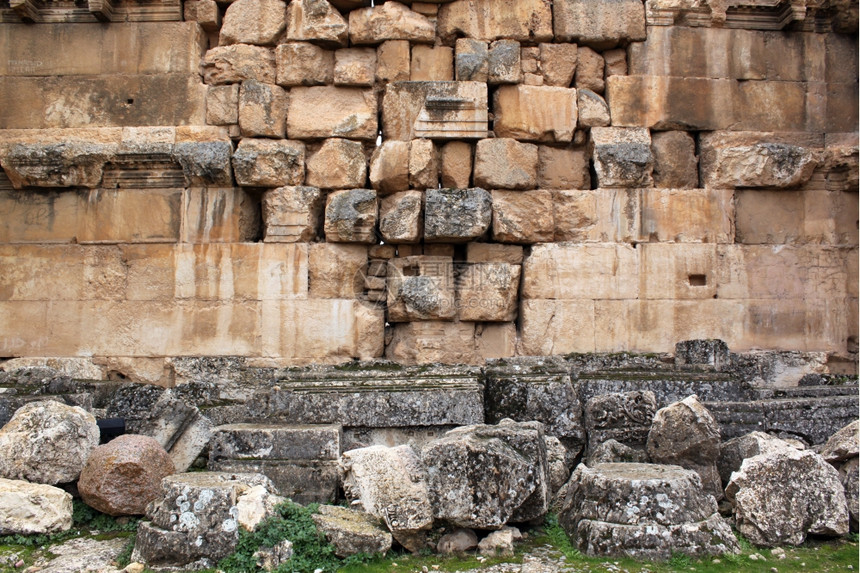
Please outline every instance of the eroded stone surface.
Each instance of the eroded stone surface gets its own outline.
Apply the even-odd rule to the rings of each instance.
[[[428,242],[461,243],[480,237],[488,231],[492,215],[492,196],[485,190],[477,187],[469,189],[428,189],[425,194],[425,238]]]
[[[336,242],[376,243],[376,226],[378,214],[378,205],[376,192],[368,189],[350,189],[352,190],[337,191],[329,194],[326,201],[325,220],[325,233],[327,241]]]
[[[326,538],[335,548],[335,554],[339,557],[343,558],[360,553],[371,555],[377,553],[386,554],[392,544],[392,535],[385,530],[380,519],[362,511],[331,505],[321,505],[316,514],[311,515],[317,527],[325,534]]]
[[[42,484],[35,484],[20,480],[0,478],[0,535],[20,535],[49,534],[69,530],[72,525],[72,495],[58,488]]]

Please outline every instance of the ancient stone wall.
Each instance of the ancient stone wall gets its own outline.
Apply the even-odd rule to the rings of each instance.
[[[680,339],[721,338],[737,351],[759,348],[824,352],[856,365],[858,325],[858,64],[856,3],[831,1],[699,2],[616,0],[476,0],[367,6],[362,0],[141,0],[59,1],[1,0],[0,13],[0,357],[91,357],[128,377],[164,383],[165,357],[237,356],[264,367],[386,357],[399,362],[482,363],[486,358],[627,350],[668,353]]]

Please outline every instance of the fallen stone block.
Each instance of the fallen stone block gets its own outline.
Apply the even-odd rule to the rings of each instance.
[[[342,558],[357,554],[373,555],[379,553],[385,555],[392,545],[392,535],[382,527],[381,520],[364,512],[333,505],[322,505],[312,517],[317,527],[325,534],[326,538],[335,548],[335,554]]]
[[[841,429],[828,439],[824,446],[821,450],[820,455],[827,461],[832,463],[845,461],[860,456],[860,421],[855,421]]]
[[[0,535],[43,535],[69,530],[72,526],[72,495],[61,489],[48,485],[30,483],[26,481],[0,478]]]
[[[589,455],[597,450],[602,443],[612,440],[644,452],[650,428],[657,409],[654,393],[650,391],[633,391],[631,392],[615,392],[594,396],[587,400],[584,411],[585,432],[588,437],[588,449]]]
[[[733,473],[739,470],[744,460],[762,454],[766,454],[784,448],[799,449],[779,438],[763,432],[756,431],[745,435],[736,437],[721,444],[718,461],[718,471],[723,484],[728,484],[731,479]]]

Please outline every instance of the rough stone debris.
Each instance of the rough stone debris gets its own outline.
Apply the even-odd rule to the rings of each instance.
[[[0,478],[0,534],[9,535],[49,534],[69,530],[72,526],[72,498],[71,494],[51,485],[35,484],[21,480]]]

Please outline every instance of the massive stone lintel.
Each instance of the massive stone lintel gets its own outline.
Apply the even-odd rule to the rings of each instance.
[[[476,424],[483,422],[483,387],[480,381],[480,369],[468,367],[405,367],[389,363],[356,363],[338,367],[331,367],[289,372],[266,392],[258,393],[252,400],[248,410],[261,420],[286,420],[293,424],[314,423],[338,423],[344,426],[358,426],[372,428]]]
[[[483,82],[429,82],[397,82],[387,85],[383,101],[383,134],[386,139],[409,140],[416,138],[445,139],[479,139],[487,137],[488,118],[487,87]]]
[[[825,10],[820,10],[821,14],[804,0],[732,0],[728,2],[712,1],[690,4],[652,0],[646,3],[646,20],[648,25],[674,26],[679,24],[696,27],[708,26],[762,30],[782,30],[789,26],[793,29],[814,30],[829,29],[829,22]]]
[[[90,0],[84,3],[66,1],[10,0],[8,8],[0,8],[0,23],[32,22],[49,23],[129,22],[153,22],[182,21],[183,15],[181,0],[155,0],[131,1],[121,0],[114,2],[110,0]]]

